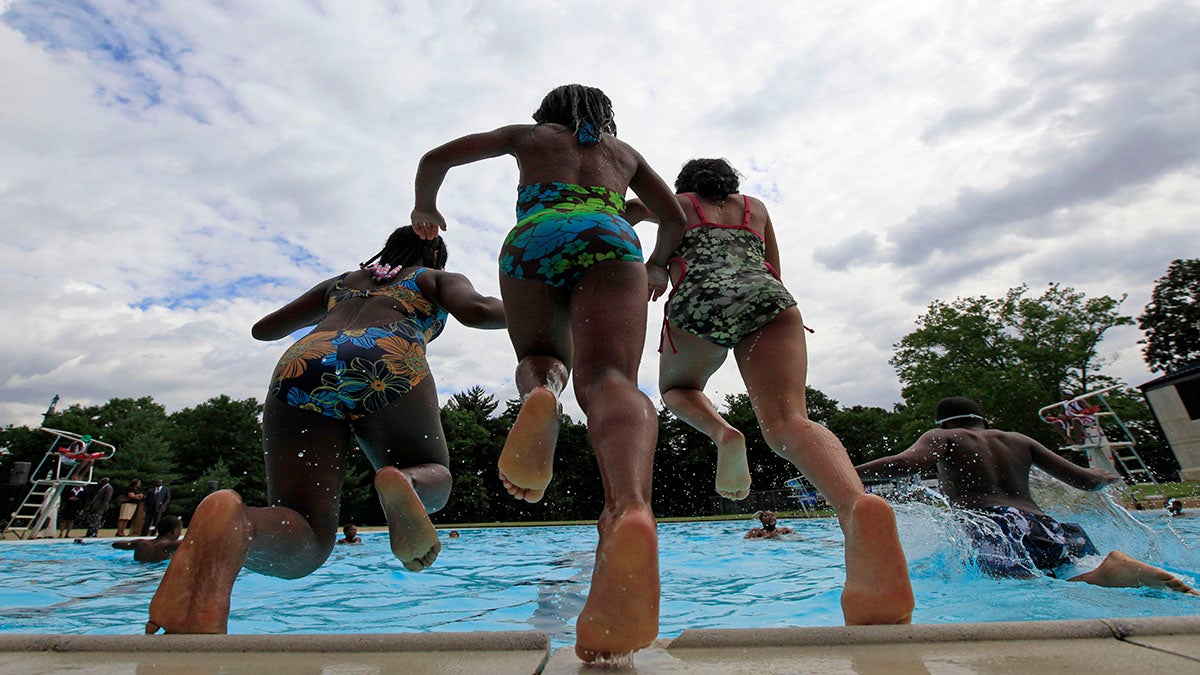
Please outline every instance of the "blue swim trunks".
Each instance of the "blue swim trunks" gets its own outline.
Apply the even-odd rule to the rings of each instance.
[[[967,521],[967,531],[977,551],[977,563],[986,574],[999,577],[1026,577],[1037,576],[1039,570],[1053,577],[1055,570],[1084,555],[1099,555],[1097,550],[1082,527],[1073,523],[1062,523],[1049,516],[1030,513],[1014,507],[990,507],[976,510],[997,526],[998,530],[976,521]]]
[[[625,197],[603,187],[551,182],[526,185],[519,189],[517,204],[517,224],[507,236],[499,255],[500,271],[511,278],[535,280],[557,287],[572,287],[588,267],[607,260],[643,262],[640,242],[633,228],[624,218]]]

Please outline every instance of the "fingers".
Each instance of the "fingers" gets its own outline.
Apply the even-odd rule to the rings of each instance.
[[[431,240],[439,237],[439,229],[443,231],[446,229],[446,225],[427,221],[425,222],[418,222],[412,223],[412,227],[415,233],[423,240]]]

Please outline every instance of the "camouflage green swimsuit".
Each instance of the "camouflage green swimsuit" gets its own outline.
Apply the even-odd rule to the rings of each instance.
[[[763,327],[783,311],[797,304],[765,257],[766,244],[762,236],[749,227],[751,213],[748,198],[744,196],[744,216],[741,225],[727,225],[710,222],[693,194],[684,194],[692,202],[701,221],[687,228],[671,262],[682,266],[682,275],[669,297],[663,331],[664,340],[671,341],[667,320],[675,327],[726,348],[733,348],[751,333]]]
[[[625,201],[622,195],[601,186],[585,186],[556,182],[530,184],[519,188],[517,204],[517,224],[507,236],[499,256],[500,271],[511,278],[536,280],[557,287],[572,287],[589,266],[607,260],[642,262],[643,258],[639,240],[633,228],[624,218]]]

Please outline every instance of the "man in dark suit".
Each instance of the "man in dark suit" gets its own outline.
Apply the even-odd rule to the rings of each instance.
[[[155,486],[147,492],[144,504],[146,512],[144,521],[140,536],[148,536],[153,528],[156,534],[159,520],[164,514],[170,499],[170,489],[163,485],[163,479],[158,479]]]

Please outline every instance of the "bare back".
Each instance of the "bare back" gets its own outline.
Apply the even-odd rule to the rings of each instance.
[[[639,166],[640,157],[632,147],[610,134],[605,133],[601,142],[593,145],[580,144],[571,130],[559,124],[545,123],[534,125],[516,125],[510,128],[510,151],[517,161],[520,172],[520,184],[559,182],[591,186],[601,186],[618,193],[625,194]]]
[[[745,197],[739,193],[732,193],[720,202],[708,199],[696,193],[691,193],[699,202],[706,220],[687,197],[679,195],[678,200],[687,220],[688,227],[704,222],[730,226],[741,226],[747,202],[751,213],[748,227],[760,236],[765,237],[770,221],[766,206],[755,197]]]
[[[957,428],[931,431],[931,441],[940,447],[937,468],[942,490],[953,505],[964,508],[982,508],[996,506],[1013,506],[1029,512],[1042,513],[1029,492],[1029,474],[1033,461],[1032,450],[1034,442],[1022,434],[997,430]]]

